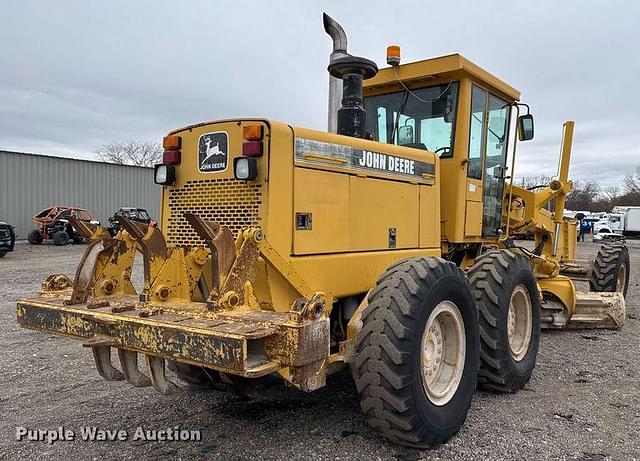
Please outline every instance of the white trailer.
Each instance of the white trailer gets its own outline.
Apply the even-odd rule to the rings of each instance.
[[[624,218],[623,235],[626,237],[640,237],[640,207],[629,207],[626,212]]]

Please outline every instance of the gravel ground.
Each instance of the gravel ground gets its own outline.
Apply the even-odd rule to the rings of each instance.
[[[0,260],[0,333],[4,345],[0,354],[0,421],[0,459],[155,459],[159,458],[194,459],[273,459],[296,458],[329,459],[580,459],[584,460],[640,458],[640,291],[638,273],[640,258],[640,241],[630,242],[632,275],[627,301],[627,321],[622,331],[583,331],[543,332],[538,363],[530,383],[515,396],[477,392],[464,428],[450,441],[436,450],[421,452],[397,447],[381,439],[366,425],[360,413],[356,391],[347,373],[330,376],[327,388],[308,395],[279,385],[251,401],[226,393],[188,389],[178,395],[161,396],[150,388],[134,388],[122,382],[105,382],[97,375],[90,352],[74,340],[19,329],[15,321],[15,300],[35,292],[46,275],[54,272],[72,274],[85,246],[66,247],[18,245],[15,252]],[[16,441],[17,427],[55,430],[60,426],[79,432],[82,426],[129,430],[129,440],[113,442],[60,441],[55,443]],[[183,429],[202,430],[201,442],[132,441],[136,427],[164,429],[178,425]],[[593,258],[598,248],[593,243],[579,243],[579,257]]]

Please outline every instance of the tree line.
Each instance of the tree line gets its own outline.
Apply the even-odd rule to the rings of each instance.
[[[591,180],[573,180],[574,190],[566,196],[565,207],[567,209],[576,211],[605,212],[610,212],[614,206],[640,206],[640,165],[632,172],[627,174],[623,181],[622,187],[616,186],[611,186],[603,187],[597,181]],[[526,189],[535,189],[546,186],[552,179],[550,176],[531,176],[520,178],[517,182],[518,185]]]
[[[609,212],[615,206],[640,206],[640,165],[635,170],[625,176],[622,187],[614,186],[603,187],[595,180],[574,180],[574,190],[566,197],[566,208],[574,211]],[[152,166],[161,161],[163,149],[158,142],[132,140],[124,142],[114,142],[103,145],[95,152],[102,161],[112,163],[141,166]],[[551,176],[527,176],[515,181],[522,187],[528,189],[537,189],[547,186],[552,179]]]

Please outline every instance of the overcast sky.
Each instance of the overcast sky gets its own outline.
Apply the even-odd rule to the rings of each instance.
[[[349,51],[384,64],[387,44],[401,45],[404,63],[457,51],[520,90],[536,116],[536,140],[521,145],[516,175],[555,174],[563,120],[577,121],[571,175],[575,179],[595,179],[606,185],[620,184],[625,174],[640,164],[640,122],[638,82],[640,78],[640,2],[628,1],[362,1],[251,1],[36,1],[3,1],[0,34],[0,149],[88,158],[105,142],[133,139],[159,140],[169,130],[195,122],[241,116],[262,116],[317,129],[326,129],[327,65],[331,44],[322,27],[321,12],[326,11],[341,23],[349,36]]]

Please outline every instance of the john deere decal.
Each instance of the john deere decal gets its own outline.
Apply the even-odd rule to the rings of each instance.
[[[228,136],[226,132],[214,132],[201,135],[199,139],[198,146],[199,171],[205,173],[220,172],[226,170],[228,163]]]

